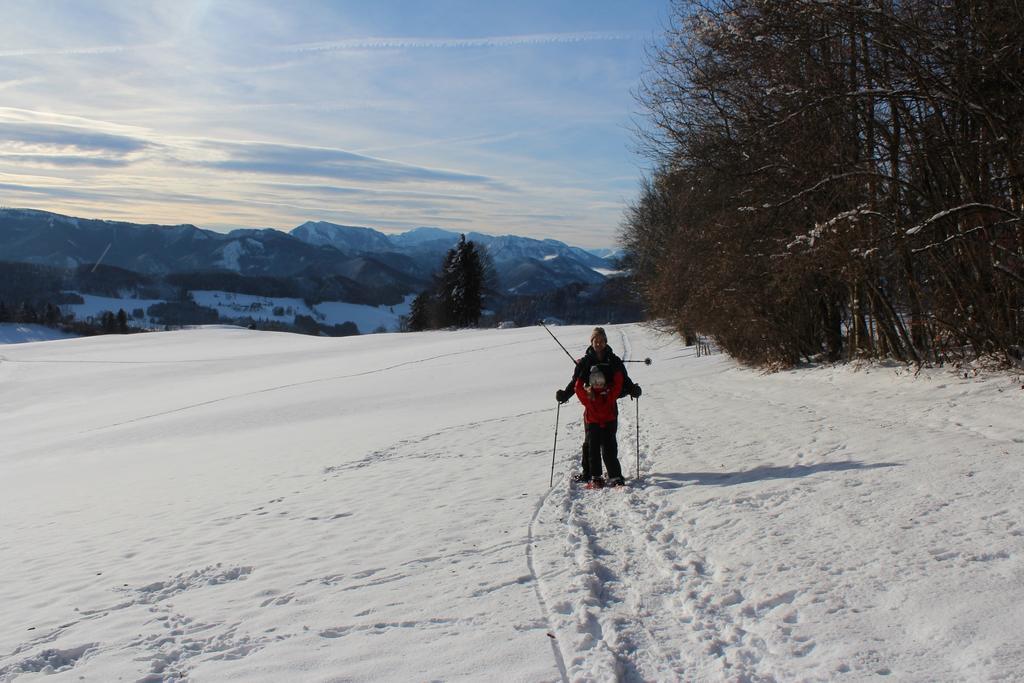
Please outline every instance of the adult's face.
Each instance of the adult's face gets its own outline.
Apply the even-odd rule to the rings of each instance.
[[[599,358],[603,359],[607,345],[607,341],[599,335],[595,335],[591,341],[591,345],[598,357]]]

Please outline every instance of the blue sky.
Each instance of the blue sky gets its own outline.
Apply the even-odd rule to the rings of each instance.
[[[170,224],[189,223],[220,230],[241,227],[291,228],[309,219],[397,231],[423,225],[554,238],[585,247],[612,246],[625,204],[634,196],[645,161],[635,153],[632,129],[639,113],[633,95],[645,65],[645,49],[660,37],[668,0],[458,2],[197,0],[193,1],[0,0],[0,205],[39,208],[79,216]]]

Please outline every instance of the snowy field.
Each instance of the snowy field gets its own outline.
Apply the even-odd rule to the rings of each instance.
[[[0,323],[0,345],[45,341],[74,338],[75,336],[43,325],[20,323]]]
[[[266,297],[222,291],[194,290],[191,294],[195,303],[216,310],[223,322],[251,318],[256,321],[293,323],[296,315],[308,316],[325,325],[338,325],[352,321],[364,335],[379,330],[398,331],[401,315],[408,315],[414,295],[409,295],[402,303],[395,306],[373,306],[343,302],[328,301],[309,307],[302,299]],[[157,325],[145,312],[154,304],[165,303],[161,300],[130,298],[115,298],[76,293],[83,298],[83,304],[67,304],[62,307],[65,312],[73,313],[78,320],[97,319],[107,310],[116,314],[119,309],[124,309],[129,316],[129,324],[134,327],[151,327]],[[140,309],[145,313],[139,318],[133,317],[133,312]]]
[[[119,310],[125,310],[130,327],[148,327],[156,324],[145,313],[151,305],[166,303],[160,299],[141,299],[132,297],[118,298],[69,292],[82,298],[83,304],[64,304],[60,307],[64,313],[73,313],[76,320],[90,320],[99,321],[103,313],[108,312],[117,314]],[[142,317],[134,317],[134,312],[141,309],[143,313]]]
[[[822,368],[765,375],[739,368],[723,356],[703,357],[640,326],[609,327],[611,346],[629,359],[653,358],[653,366],[629,366],[645,393],[639,404],[640,480],[624,490],[584,491],[569,486],[582,434],[578,404],[561,407],[554,488],[548,489],[556,413],[553,395],[571,376],[569,360],[541,328],[319,338],[230,328],[0,345],[0,681],[196,681],[638,681],[953,681],[1024,680],[1024,420],[1023,380],[1009,376],[963,378],[942,369],[914,375],[892,368]],[[637,402],[621,405],[619,440],[624,470],[632,476],[637,463]],[[555,328],[570,350],[583,352],[588,327]]]
[[[222,319],[227,320],[250,317],[259,321],[273,321],[291,324],[296,315],[306,315],[326,325],[338,325],[348,322],[354,322],[362,334],[372,333],[381,328],[386,331],[398,331],[401,315],[408,315],[414,295],[409,295],[401,304],[394,306],[373,306],[343,302],[322,302],[311,307],[306,305],[302,299],[273,298],[219,291],[204,291],[198,290],[191,293],[197,304],[217,310]]]

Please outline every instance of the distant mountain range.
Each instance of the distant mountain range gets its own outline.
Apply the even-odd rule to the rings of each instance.
[[[461,233],[435,228],[419,228],[397,235],[388,235],[375,229],[310,221],[286,233],[275,229],[243,229],[224,234],[187,225],[163,226],[76,218],[33,209],[0,209],[0,261],[30,263],[68,269],[99,263],[147,275],[163,276],[174,273],[217,272],[233,273],[248,278],[336,278],[379,291],[413,293],[424,289],[440,266],[445,253],[456,243]],[[492,236],[474,232],[466,235],[487,251],[494,263],[501,295],[538,295],[573,284],[598,285],[616,268],[612,259],[554,240],[539,240],[515,236]]]

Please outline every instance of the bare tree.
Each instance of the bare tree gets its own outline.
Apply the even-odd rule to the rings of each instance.
[[[889,356],[920,363],[968,353],[1020,354],[1024,297],[1024,180],[1021,154],[1024,137],[1024,53],[1019,40],[1024,21],[1019,3],[870,0],[847,2],[732,0],[709,2],[677,0],[664,41],[651,55],[651,68],[639,95],[652,125],[642,142],[660,169],[642,184],[640,197],[623,218],[622,240],[650,310],[680,330],[708,333],[728,352],[748,362],[792,364],[805,357]]]

